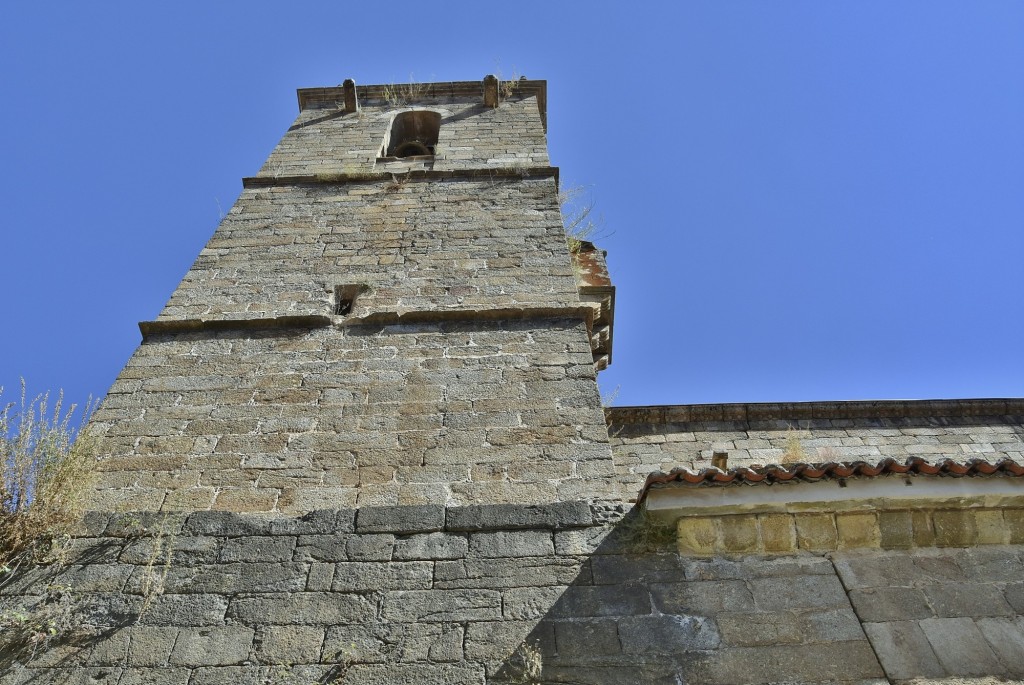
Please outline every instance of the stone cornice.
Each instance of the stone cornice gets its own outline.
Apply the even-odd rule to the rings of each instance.
[[[1024,415],[1024,398],[982,398],[977,399],[901,400],[837,401],[774,403],[748,403],[640,406],[613,407],[606,410],[607,423],[616,425],[635,424],[658,424],[725,421],[743,422],[749,421],[783,420],[846,419],[865,418],[880,419]]]

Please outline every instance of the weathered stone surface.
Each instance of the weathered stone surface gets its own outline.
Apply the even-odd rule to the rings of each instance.
[[[201,626],[218,625],[223,623],[229,600],[228,596],[217,594],[163,594],[152,599],[145,613],[139,620],[140,624],[149,625],[180,626]]]
[[[885,587],[850,591],[850,600],[862,620],[869,622],[898,621],[931,618],[934,614],[923,593],[916,589],[897,587]]]
[[[758,607],[769,611],[800,607],[844,607],[849,605],[844,588],[835,576],[808,576],[796,578],[775,578],[751,579],[748,584]]]
[[[693,661],[686,663],[686,682],[697,682],[709,685],[731,685],[780,682],[779,677],[784,673],[785,682],[840,682],[883,677],[883,672],[869,644],[864,642],[836,643],[828,645],[805,645],[797,649],[787,645],[739,648],[699,653]]]
[[[1006,667],[1008,675],[1018,678],[1024,677],[1024,627],[1019,617],[1015,620],[1006,618],[982,618],[975,621],[977,626],[1002,665]]]
[[[743,613],[716,613],[714,618],[719,628],[723,642],[730,646],[752,646],[797,644],[802,641],[804,634],[799,617],[793,612],[747,612]]]
[[[320,660],[321,650],[324,640],[325,628],[316,626],[286,625],[288,626],[268,626],[264,628],[258,641],[257,657],[264,663],[276,664],[316,663]]]
[[[710,581],[663,584],[652,584],[650,590],[651,595],[658,610],[664,613],[685,615],[692,614],[707,616],[724,611],[735,612],[752,611],[754,607],[754,598],[745,582],[737,580]]]
[[[591,620],[553,621],[555,639],[560,659],[573,661],[590,660],[599,655],[605,657],[619,653],[623,650],[624,645],[620,646],[619,625],[615,620]]]
[[[961,617],[1012,616],[1014,612],[997,586],[989,584],[981,584],[977,581],[973,583],[942,584],[924,588],[924,592],[937,617]]]
[[[588,617],[645,615],[651,613],[651,604],[648,590],[642,586],[617,586],[619,587],[601,586],[594,587],[580,586],[568,587],[551,608],[548,615],[554,618],[581,618]]]
[[[304,592],[292,594],[271,594],[234,600],[229,607],[228,617],[251,625],[258,624],[287,625],[328,625],[364,621],[373,616],[373,608],[367,598],[359,595],[335,593]]]
[[[501,616],[501,594],[491,590],[449,590],[443,591],[431,590],[390,592],[385,596],[382,613],[385,619],[400,622],[444,622],[494,620]]]
[[[487,505],[448,508],[446,528],[452,531],[466,531],[496,529],[540,528],[559,529],[591,525],[593,520],[588,502],[576,501],[531,506],[511,505]]]
[[[283,536],[256,536],[235,538],[226,541],[220,555],[222,562],[260,562],[291,561],[295,544],[295,538]]]
[[[192,674],[192,670],[185,668],[171,668],[166,666],[161,668],[134,668],[126,670],[120,680],[118,685],[187,685]]]
[[[422,561],[420,562],[344,562],[336,565],[331,589],[337,592],[367,592],[374,591],[428,589],[432,586],[433,572],[433,563]]]
[[[1005,668],[992,651],[975,622],[969,618],[935,618],[921,621],[920,626],[944,669],[949,675],[968,676],[1001,675],[1005,673]]]
[[[240,664],[248,659],[252,645],[254,633],[252,628],[237,626],[227,627],[183,628],[179,633],[169,659],[171,664],[187,666],[222,666]]]
[[[469,545],[466,536],[441,533],[437,532],[412,536],[396,540],[394,550],[394,560],[447,560],[464,558],[467,554]]]
[[[939,677],[947,675],[924,632],[916,621],[898,621],[883,623],[864,623],[864,629],[886,672],[891,678],[899,680],[927,677]]]
[[[484,681],[483,669],[465,666],[422,664],[402,665],[384,665],[356,664],[346,671],[345,681],[354,685],[378,685],[382,683],[393,683],[397,685],[482,685]]]
[[[554,554],[554,546],[551,531],[525,531],[502,531],[490,533],[476,533],[470,536],[469,543],[470,553],[474,556],[489,558],[516,558],[540,556],[549,556]]]
[[[391,533],[400,533],[404,534],[439,531],[445,527],[445,507],[441,505],[419,505],[415,506],[383,507],[364,507],[358,510],[356,521],[356,529],[360,532]]]
[[[702,617],[671,615],[625,617],[618,622],[618,634],[624,652],[645,655],[661,653],[678,654],[684,651],[713,649],[719,646],[720,638],[714,622]]]

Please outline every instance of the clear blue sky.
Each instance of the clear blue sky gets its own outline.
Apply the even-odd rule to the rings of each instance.
[[[600,378],[606,392],[619,386],[618,405],[733,401],[1008,396],[1024,395],[1024,5],[1015,1],[678,1],[657,3],[480,2],[346,2],[6,3],[0,14],[0,217],[3,297],[0,301],[0,380],[10,400],[22,375],[33,390],[62,387],[73,401],[104,393],[141,339],[135,322],[154,318],[240,191],[240,178],[254,173],[296,115],[295,88],[337,84],[349,76],[361,83],[478,79],[495,70],[549,80],[549,143],[564,182],[588,186],[610,234],[602,240],[618,290],[614,364]]]

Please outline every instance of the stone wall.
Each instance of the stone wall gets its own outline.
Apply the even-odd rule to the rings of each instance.
[[[507,92],[498,107],[483,107],[480,83],[431,84],[422,88],[360,87],[360,110],[346,111],[343,88],[300,91],[300,115],[257,177],[253,177],[156,320],[139,324],[145,337],[89,424],[103,456],[99,484],[90,506],[99,510],[198,510],[307,512],[314,509],[409,504],[537,503],[580,498],[619,498],[594,372],[593,329],[603,310],[580,301],[557,200],[557,170],[547,166],[543,82],[523,82]],[[412,176],[380,169],[376,156],[393,117],[413,98],[417,107],[442,111],[440,136],[434,157]]]
[[[913,556],[900,552],[853,550],[833,554],[745,555],[701,559],[674,552],[671,539],[634,513],[623,518],[621,509],[569,502],[545,506],[500,505],[450,508],[430,505],[316,511],[301,517],[210,512],[165,516],[151,513],[90,515],[59,574],[44,567],[19,574],[0,591],[0,607],[29,611],[71,596],[78,629],[33,654],[31,646],[0,636],[0,684],[57,682],[134,684],[281,683],[556,683],[733,685],[768,682],[878,684],[919,677],[980,674],[1022,677],[1023,547],[1011,546],[917,550]],[[173,549],[173,563],[164,567],[167,548]]]
[[[672,407],[614,407],[607,412],[617,470],[623,482],[642,482],[650,472],[681,467],[697,470],[710,467],[714,452],[726,452],[729,467],[791,462],[878,461],[889,457],[903,462],[910,457],[922,457],[929,461],[983,459],[996,463],[1001,459],[1024,460],[1024,402],[1017,400],[957,400],[951,401],[885,402],[833,402],[762,405],[696,405]]]
[[[433,163],[434,170],[537,167],[548,166],[549,162],[542,112],[537,95],[524,91],[504,100],[499,108],[484,107],[480,84],[471,84],[476,93],[421,92],[414,109],[428,109],[442,114],[439,137]],[[307,102],[292,126],[275,148],[259,172],[260,177],[278,177],[367,172],[373,170],[387,132],[396,113],[413,108],[403,101],[387,102],[380,87],[362,90],[359,112],[345,112],[341,90]]]
[[[580,303],[563,232],[554,179],[497,176],[492,179],[393,179],[388,176],[365,182],[286,184],[245,189],[169,300],[158,319],[234,320],[303,315],[332,316],[336,286],[363,284],[369,289],[357,298],[354,317],[387,312],[500,309],[531,307],[578,307]]]
[[[93,509],[154,510],[308,511],[326,507],[433,503],[468,504],[483,501],[547,502],[609,493],[613,470],[584,322],[566,320],[462,322],[288,330],[199,332],[154,336],[138,349],[92,418],[91,431],[102,436],[103,459]]]

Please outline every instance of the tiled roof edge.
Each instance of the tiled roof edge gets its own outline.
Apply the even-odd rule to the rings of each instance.
[[[1024,415],[1024,398],[983,398],[977,399],[830,401],[774,403],[745,403],[637,406],[613,407],[606,409],[606,417],[609,424],[656,424],[719,421],[794,420],[861,418],[902,418]]]
[[[671,485],[714,487],[745,485],[768,485],[785,482],[813,482],[823,480],[862,477],[868,478],[887,475],[912,475],[962,477],[989,476],[1024,477],[1024,465],[1007,458],[995,463],[980,459],[960,462],[948,459],[938,463],[931,463],[920,457],[913,457],[902,463],[888,457],[876,463],[862,461],[846,462],[779,464],[750,467],[739,467],[726,470],[710,467],[696,472],[685,468],[677,468],[667,473],[659,471],[650,473],[636,501],[642,502],[652,487]]]

